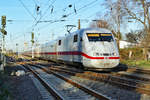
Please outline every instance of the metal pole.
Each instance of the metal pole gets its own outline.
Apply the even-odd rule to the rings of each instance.
[[[82,28],[81,27],[80,23],[80,19],[78,19],[78,29]]]
[[[6,64],[6,60],[5,53],[6,53],[5,46],[5,35],[3,33],[3,68]]]
[[[18,58],[18,43],[16,43],[16,52]]]
[[[3,29],[5,29],[6,21],[6,16],[2,16],[1,19],[1,23],[2,27],[1,31],[3,40],[2,38],[2,47],[1,58],[1,62],[2,62],[0,66],[0,71],[3,71],[4,69],[5,64],[6,65],[5,51],[5,35],[8,33]]]
[[[32,58],[34,58],[34,43],[32,43]]]
[[[34,58],[34,33],[32,31],[31,36],[32,40],[31,38],[32,47],[32,58]]]
[[[1,61],[2,63],[1,64],[0,71],[3,71],[4,69],[5,62],[4,58],[5,60],[4,51],[4,34],[2,34],[2,39],[3,37],[2,42],[2,48],[1,57]]]

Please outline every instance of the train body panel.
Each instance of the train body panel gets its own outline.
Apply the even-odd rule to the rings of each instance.
[[[51,42],[45,44],[40,46],[39,53],[38,57],[39,56],[42,58],[49,60],[65,62],[68,62],[73,64],[75,63],[79,63],[88,68],[97,68],[95,69],[104,68],[112,68],[118,65],[119,63],[119,54],[116,42],[113,35],[109,30],[101,28],[88,28],[86,29],[82,29],[72,33],[68,34],[64,37],[57,39],[57,41]]]
[[[80,54],[81,50],[81,46],[82,47],[80,42],[79,39],[80,38],[78,34],[79,34],[78,32],[74,32],[74,33],[69,34],[63,38],[58,39],[58,47],[56,53],[57,51],[58,55],[57,60],[60,60],[68,62],[74,62],[81,63],[82,58]]]
[[[41,50],[40,45],[36,45],[34,49],[34,56],[38,58],[42,55],[39,54],[40,50],[41,52],[40,48]]]

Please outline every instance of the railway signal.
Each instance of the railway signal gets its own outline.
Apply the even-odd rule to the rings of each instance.
[[[6,25],[6,16],[2,16],[1,19],[1,21],[2,29],[0,30],[3,35],[7,35],[7,31],[4,30],[6,29],[4,29]]]
[[[5,27],[6,23],[6,16],[2,16],[1,19],[1,25],[4,25]]]
[[[34,40],[34,33],[32,31],[32,40]]]
[[[5,35],[7,35],[7,31],[5,31],[2,27],[1,32],[2,33]]]

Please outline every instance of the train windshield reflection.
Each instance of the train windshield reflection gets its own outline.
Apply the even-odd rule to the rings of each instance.
[[[111,33],[87,33],[88,40],[91,42],[102,41],[106,41],[110,42],[113,41],[113,38]]]

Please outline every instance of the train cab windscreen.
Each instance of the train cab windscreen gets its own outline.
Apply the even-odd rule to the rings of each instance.
[[[113,38],[111,33],[87,33],[88,40],[91,42],[102,41],[106,41],[110,42],[113,41]]]

